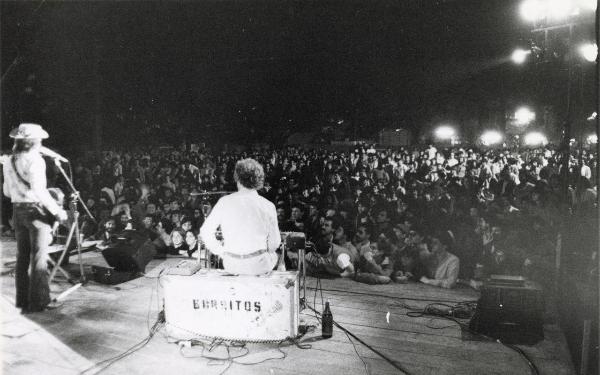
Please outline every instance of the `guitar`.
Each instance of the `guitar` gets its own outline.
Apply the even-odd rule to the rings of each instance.
[[[11,155],[2,155],[0,158],[0,162],[5,168],[7,164],[12,167],[16,175],[23,184],[30,188],[30,185],[28,181],[24,179],[17,169],[14,160]],[[64,207],[65,194],[60,188],[56,187],[51,187],[46,189],[51,196],[60,208]],[[44,208],[43,209],[43,216],[47,218],[47,222],[55,227],[55,219],[53,215]]]

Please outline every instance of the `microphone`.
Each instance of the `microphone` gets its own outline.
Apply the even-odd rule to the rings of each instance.
[[[42,155],[47,156],[56,160],[67,163],[69,162],[68,159],[67,159],[56,152],[46,147],[42,146],[41,146],[39,150],[39,151]]]

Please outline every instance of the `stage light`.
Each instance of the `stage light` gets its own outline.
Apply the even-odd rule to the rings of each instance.
[[[444,140],[448,140],[452,139],[455,135],[455,131],[452,127],[443,125],[439,127],[435,130],[435,134],[438,139]]]
[[[546,136],[539,132],[532,132],[525,135],[524,140],[525,145],[532,146],[538,146],[547,144],[547,140]]]
[[[537,0],[528,0],[523,2],[520,8],[521,16],[527,21],[534,22],[543,18],[544,16],[544,5],[541,1]]]
[[[492,130],[484,132],[481,136],[481,140],[484,145],[491,145],[496,144],[501,142],[503,138],[502,134],[497,131]]]
[[[535,119],[535,113],[532,111],[527,107],[521,107],[515,112],[514,116],[517,124],[520,125],[526,125],[528,124]]]
[[[521,64],[525,62],[527,58],[528,55],[531,54],[531,51],[518,48],[514,50],[511,56],[511,60],[516,64]]]
[[[583,8],[584,8],[593,12],[595,12],[597,8],[597,0],[580,0],[579,2]]]
[[[573,2],[569,0],[550,0],[546,3],[548,11],[550,17],[554,19],[562,19],[567,17],[572,14],[575,9]]]
[[[579,47],[579,51],[581,54],[585,59],[586,60],[590,62],[595,62],[597,58],[598,50],[598,46],[594,43],[585,43]]]
[[[590,144],[596,144],[598,141],[598,136],[596,134],[592,134],[587,137],[587,142]]]

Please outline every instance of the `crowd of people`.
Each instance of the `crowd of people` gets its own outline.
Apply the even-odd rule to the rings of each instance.
[[[593,215],[596,198],[595,160],[592,153],[573,154],[569,162],[570,202],[565,200],[561,154],[550,148],[529,149],[521,152],[497,149],[483,150],[467,148],[405,147],[379,150],[365,144],[346,151],[331,151],[293,147],[236,152],[219,152],[208,149],[185,150],[170,148],[146,150],[108,151],[100,155],[81,158],[73,163],[73,177],[86,205],[97,220],[98,225],[87,218],[84,231],[89,238],[110,241],[112,234],[128,229],[146,233],[156,246],[159,256],[176,255],[206,257],[198,231],[218,198],[235,190],[233,171],[237,160],[251,157],[264,166],[265,182],[259,193],[275,204],[281,232],[303,232],[311,245],[307,257],[310,272],[375,284],[412,280],[447,288],[453,288],[459,280],[481,280],[492,273],[522,275],[542,281],[554,268],[559,229],[567,217]],[[591,258],[591,250],[581,256]]]

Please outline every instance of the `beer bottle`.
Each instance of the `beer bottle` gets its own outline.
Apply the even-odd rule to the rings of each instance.
[[[325,305],[325,308],[322,314],[322,337],[325,338],[330,338],[332,337],[333,329],[333,317],[330,308],[329,302],[327,301]]]

